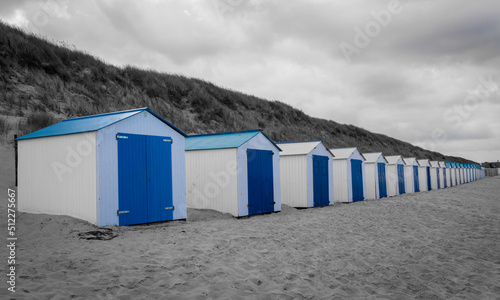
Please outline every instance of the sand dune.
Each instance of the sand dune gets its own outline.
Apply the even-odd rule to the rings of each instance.
[[[500,296],[500,176],[447,189],[350,204],[340,204],[329,207],[298,210],[285,206],[280,213],[237,219],[216,212],[189,210],[189,220],[128,227],[109,227],[119,236],[110,240],[88,240],[80,238],[79,233],[97,230],[93,225],[68,217],[21,213],[18,219],[18,279],[15,299],[145,299],[158,298],[181,299],[242,299],[250,297],[260,299],[319,299],[370,298],[405,299],[410,298],[433,299],[457,298],[470,299],[494,299]],[[0,297],[15,298],[2,287]],[[6,205],[2,204],[0,211],[4,215]]]

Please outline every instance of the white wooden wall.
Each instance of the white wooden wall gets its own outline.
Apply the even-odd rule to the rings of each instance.
[[[350,179],[348,179],[348,164],[346,159],[337,159],[333,158],[333,178],[334,202],[349,202],[349,191]],[[352,197],[351,200],[352,202]]]
[[[230,213],[234,216],[238,216],[238,199],[237,195],[238,179],[237,169],[236,148],[230,149],[200,150],[185,151],[186,161],[186,177],[187,199],[187,206],[191,208],[206,209],[211,209],[226,213]]]
[[[97,225],[96,204],[97,200],[96,151],[96,132],[84,133],[22,140],[18,141],[19,160],[18,165],[18,191],[19,196],[18,207],[19,211],[34,213],[44,213],[58,215],[66,215],[85,220]]]
[[[378,177],[378,173],[376,170],[376,164],[374,163],[365,163],[366,183],[366,199],[378,199],[379,197]]]
[[[419,184],[420,190],[421,192],[430,190],[430,187],[428,187],[427,182],[427,167],[423,166],[419,166]],[[431,176],[431,180],[432,182],[432,178]]]
[[[387,193],[388,191],[388,196],[395,196],[399,194],[399,190],[397,172],[397,164],[387,164],[386,167],[386,171],[388,188]]]
[[[437,183],[438,183],[437,176],[437,168],[435,167],[430,167],[431,181],[431,188],[432,190],[436,190],[438,188]]]
[[[296,155],[280,156],[280,172],[282,203],[294,207],[309,207],[308,200],[308,188],[309,184],[307,162],[307,155]]]
[[[417,167],[419,166],[415,163],[414,165],[406,165],[405,163],[405,177],[406,193],[415,193],[414,185],[414,181],[413,166],[417,166]],[[420,176],[417,176],[417,178],[420,182]]]

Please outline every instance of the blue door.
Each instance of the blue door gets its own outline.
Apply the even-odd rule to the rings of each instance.
[[[119,225],[128,225],[162,221],[173,220],[171,145],[171,139],[167,137],[152,136],[118,133],[116,137],[118,141],[118,188],[119,200],[118,207]]]
[[[428,166],[426,167],[427,181],[427,190],[431,190],[431,180],[430,167]]]
[[[386,167],[384,163],[377,163],[378,171],[379,191],[379,197],[382,198],[387,197],[387,191],[386,172],[385,167]]]
[[[273,151],[248,149],[247,154],[248,184],[248,213],[249,215],[273,212],[274,210],[273,169]]]
[[[444,188],[447,188],[447,182],[446,169],[444,168],[442,168],[443,172],[443,176]]]
[[[436,168],[437,180],[437,189],[440,189],[441,188],[440,183],[440,175],[439,168]]]
[[[166,137],[154,136],[146,136],[147,160],[148,184],[148,222],[155,222],[169,220],[173,220],[172,168],[171,139]]]
[[[352,187],[353,197],[353,202],[358,201],[363,201],[364,199],[363,187],[362,170],[362,161],[360,160],[356,160],[352,159],[351,162]]]
[[[420,192],[419,184],[418,171],[418,166],[413,166],[414,188],[414,192]]]
[[[397,165],[398,180],[399,194],[405,194],[405,186],[404,169],[404,165]]]
[[[328,163],[328,157],[322,156],[313,155],[313,192],[314,206],[325,206],[329,205],[329,197]]]

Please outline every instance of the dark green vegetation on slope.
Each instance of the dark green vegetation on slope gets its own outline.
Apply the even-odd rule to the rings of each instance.
[[[147,106],[188,134],[246,130],[260,128],[276,142],[311,140],[323,140],[327,147],[344,147],[357,146],[362,153],[380,151],[387,155],[399,154],[403,156],[462,162],[471,162],[462,158],[448,157],[381,134],[376,134],[355,126],[340,124],[333,121],[310,117],[301,111],[279,101],[269,101],[235,91],[218,87],[203,80],[131,67],[120,68],[110,65],[91,55],[62,45],[58,45],[0,22],[0,133],[9,138],[14,133],[24,134],[52,124],[64,118],[88,115]]]

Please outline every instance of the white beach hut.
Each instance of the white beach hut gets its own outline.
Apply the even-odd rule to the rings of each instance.
[[[365,178],[364,158],[356,148],[339,148],[337,149],[330,149],[330,150],[334,156],[333,161],[334,198],[336,202],[347,202],[364,201],[366,193]]]
[[[419,165],[416,158],[402,158],[405,163],[405,182],[406,192],[409,193],[413,193],[420,192],[419,175]]]
[[[333,162],[333,154],[325,147],[321,141],[307,141],[304,142],[276,143],[281,148],[280,159],[281,203],[294,207],[298,207],[305,208],[310,207],[325,206],[333,204],[333,178],[332,174]]]
[[[387,173],[388,195],[393,196],[403,194],[406,192],[405,171],[405,163],[403,159],[400,155],[396,155],[392,156],[384,156],[387,161]]]
[[[279,158],[280,148],[260,130],[198,135],[193,135],[186,138],[186,168],[187,206],[192,208],[209,209],[231,214],[236,217],[281,211],[280,173]]]
[[[441,187],[441,172],[440,168],[439,163],[438,161],[430,161],[431,169],[430,167],[431,175],[431,189],[435,190],[436,189],[440,189]]]
[[[446,168],[446,172],[447,186],[450,187],[451,187],[455,185],[455,181],[454,171],[452,167],[452,163],[450,162],[445,162]]]
[[[454,176],[453,176],[455,180],[454,186],[462,184],[461,183],[461,179],[459,165],[458,163],[452,162],[452,165]]]
[[[428,159],[420,159],[422,160],[417,160],[417,161],[419,165],[419,177],[420,191],[427,191],[431,190],[431,169],[430,171],[431,166]]]
[[[18,138],[19,163],[19,210],[25,212],[67,215],[82,219],[99,226],[112,225],[125,225],[181,219],[186,219],[185,161],[184,152],[185,134],[174,126],[147,108],[68,119],[51,126]]]
[[[444,161],[439,161],[440,175],[440,186],[441,188],[445,188],[449,187],[448,180],[447,182],[448,177],[447,174],[446,165]]]
[[[462,184],[466,183],[465,178],[465,171],[464,167],[465,168],[463,163],[459,163],[458,167],[459,167],[460,180],[460,184]]]
[[[382,198],[387,197],[388,193],[387,192],[387,161],[384,157],[380,151],[376,153],[364,153],[362,154],[365,159],[366,188],[366,199],[378,199]]]

